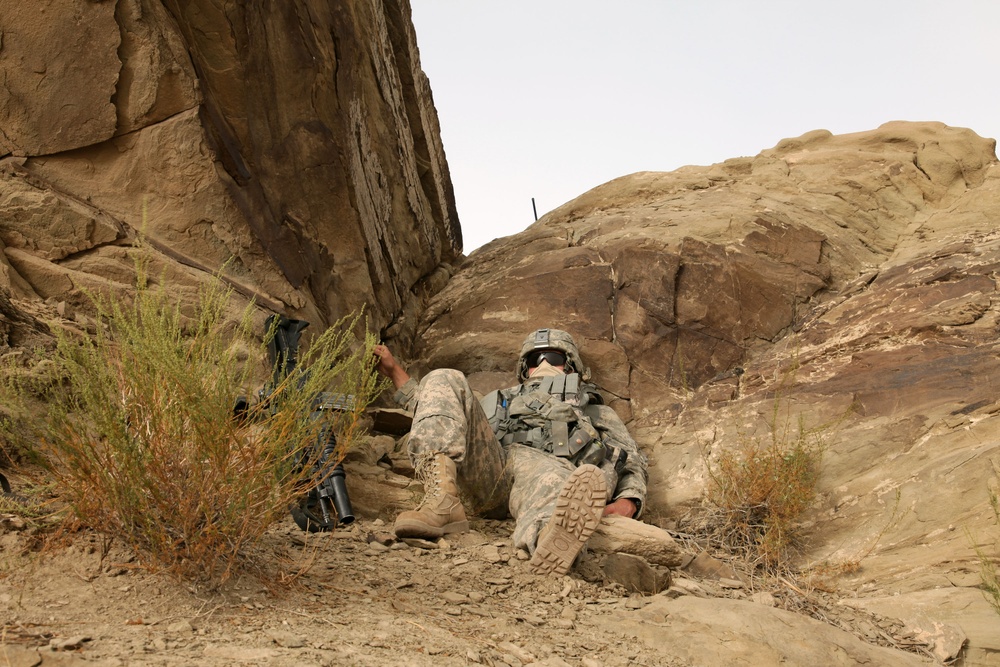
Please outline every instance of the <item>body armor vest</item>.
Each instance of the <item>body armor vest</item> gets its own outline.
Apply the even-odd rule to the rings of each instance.
[[[601,405],[603,401],[594,386],[580,381],[580,374],[575,373],[528,380],[519,387],[492,392],[483,398],[481,403],[494,433],[502,445],[523,444],[569,459],[577,465],[587,463],[598,465],[614,456],[616,469],[624,464],[625,452],[619,448],[609,451],[588,412],[588,407]]]

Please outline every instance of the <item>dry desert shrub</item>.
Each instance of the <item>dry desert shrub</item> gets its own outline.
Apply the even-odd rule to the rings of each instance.
[[[343,320],[318,336],[300,358],[299,367],[309,371],[294,374],[272,388],[270,400],[252,405],[247,419],[233,419],[233,401],[261,375],[265,346],[250,333],[251,304],[237,325],[227,318],[232,293],[216,278],[202,290],[197,311],[186,316],[161,285],[152,285],[140,260],[136,293],[130,301],[94,295],[100,323],[96,337],[58,336],[50,394],[51,410],[43,439],[60,492],[79,521],[133,546],[144,565],[190,578],[221,582],[249,561],[247,557],[267,529],[313,481],[311,467],[302,465],[298,454],[332,428],[340,459],[359,434],[361,413],[381,388],[373,367],[373,335],[358,341],[352,334],[360,319]],[[311,414],[318,395],[331,391],[354,395],[353,409],[342,412],[325,411],[319,420]]]
[[[815,497],[823,448],[821,434],[823,429],[807,429],[800,416],[793,427],[790,419],[780,419],[780,406],[777,400],[765,435],[739,433],[737,447],[723,450],[708,466],[710,482],[708,492],[708,499],[713,508],[713,535],[720,545],[766,574],[778,574],[784,570],[800,539],[797,529],[798,522]]]

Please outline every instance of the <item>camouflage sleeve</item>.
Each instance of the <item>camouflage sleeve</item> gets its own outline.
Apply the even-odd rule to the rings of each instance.
[[[604,443],[619,447],[628,454],[624,469],[620,473],[618,483],[611,500],[627,498],[634,500],[638,508],[635,519],[640,516],[644,507],[648,483],[647,460],[638,445],[628,432],[624,424],[611,407],[600,405],[587,409],[596,412],[595,425],[601,433]]]
[[[411,377],[401,388],[397,390],[393,396],[395,402],[411,412],[415,409],[419,391],[419,383]]]

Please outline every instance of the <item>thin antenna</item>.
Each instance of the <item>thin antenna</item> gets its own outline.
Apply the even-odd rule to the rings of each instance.
[[[532,201],[532,205],[534,214],[534,218],[536,222],[538,219],[537,209],[535,203],[535,199],[533,196],[531,200]]]

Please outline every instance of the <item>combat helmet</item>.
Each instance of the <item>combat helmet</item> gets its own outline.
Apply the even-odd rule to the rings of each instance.
[[[582,380],[588,380],[590,373],[588,368],[584,366],[575,342],[570,334],[562,330],[545,328],[537,330],[528,335],[522,346],[518,362],[518,381],[523,382],[527,379],[529,370],[527,358],[532,351],[547,349],[559,350],[568,357],[565,366],[568,373],[579,373]]]

